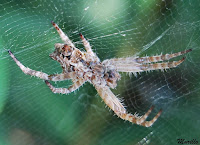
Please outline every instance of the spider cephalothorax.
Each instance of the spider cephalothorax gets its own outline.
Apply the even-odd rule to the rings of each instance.
[[[36,71],[24,66],[12,53],[10,50],[8,51],[10,55],[23,72],[32,76],[35,76],[43,79],[52,92],[57,93],[67,94],[72,92],[77,89],[86,82],[92,83],[102,99],[103,99],[106,105],[114,111],[116,115],[125,120],[147,127],[151,126],[158,118],[161,114],[162,110],[160,110],[154,118],[150,121],[146,121],[146,119],[152,111],[154,107],[150,108],[145,115],[141,116],[134,115],[127,112],[125,108],[121,102],[112,92],[109,88],[114,88],[117,86],[117,82],[120,78],[119,72],[129,72],[134,73],[152,70],[159,70],[168,69],[176,67],[184,61],[184,58],[178,61],[166,62],[161,62],[182,55],[191,51],[191,49],[172,54],[168,54],[149,57],[145,57],[137,58],[139,57],[118,58],[108,59],[101,62],[97,55],[93,52],[89,43],[84,37],[84,36],[80,34],[83,44],[86,50],[85,52],[80,51],[63,32],[58,26],[58,25],[53,22],[52,23],[56,29],[64,43],[65,44],[56,43],[54,52],[48,55],[53,59],[59,62],[63,70],[62,74],[57,74],[49,75],[40,71]],[[67,80],[72,79],[73,85],[68,88],[56,88],[50,84],[49,80],[52,81],[59,81]]]
[[[94,52],[92,56],[91,54],[87,52],[82,52],[78,49],[68,45],[69,44],[64,44],[56,43],[54,52],[50,54],[51,58],[57,61],[61,64],[64,73],[76,71],[77,73],[77,78],[83,78],[95,84],[101,85],[102,84],[107,85],[112,88],[114,88],[117,86],[117,82],[120,78],[119,74],[113,65],[108,65],[101,63],[99,59]],[[81,33],[80,35],[83,40],[84,38],[82,34]]]
[[[55,46],[55,50],[52,54],[48,55],[55,60],[57,60],[57,57],[64,57],[62,58],[67,57],[69,59],[70,59],[70,55],[71,57],[73,50],[74,52],[74,48],[69,46],[66,44],[56,43]]]

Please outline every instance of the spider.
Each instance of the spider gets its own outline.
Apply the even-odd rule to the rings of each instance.
[[[153,105],[143,116],[139,116],[135,114],[128,113],[125,108],[121,101],[114,95],[110,89],[114,89],[117,85],[117,81],[119,81],[121,76],[120,76],[119,72],[129,72],[134,73],[147,71],[154,70],[163,70],[173,68],[178,66],[184,61],[185,57],[178,61],[166,62],[162,62],[178,56],[182,55],[191,51],[191,49],[171,54],[160,55],[148,57],[136,57],[118,58],[108,59],[101,62],[97,55],[93,51],[89,43],[81,33],[80,35],[81,39],[86,51],[81,51],[77,48],[75,46],[69,38],[58,26],[56,23],[52,22],[53,25],[59,34],[64,44],[56,43],[54,52],[49,55],[52,59],[58,61],[63,69],[62,73],[49,75],[43,72],[37,71],[24,66],[13,54],[10,50],[8,50],[9,54],[23,72],[28,75],[35,76],[41,79],[45,80],[46,85],[50,88],[50,90],[54,93],[68,94],[76,90],[86,82],[92,83],[98,93],[108,107],[113,110],[116,115],[122,119],[143,126],[148,127],[152,126],[162,113],[162,108],[153,119],[149,121],[146,121],[147,118],[152,111],[154,107]],[[73,83],[69,88],[56,88],[48,81],[58,81],[69,80],[71,79]]]

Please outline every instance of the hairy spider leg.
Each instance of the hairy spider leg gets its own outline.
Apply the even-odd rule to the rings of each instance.
[[[76,48],[69,38],[59,27],[56,23],[52,21],[51,24],[52,22],[52,24],[55,28],[59,34],[61,39],[62,39],[63,42],[70,46],[74,48]]]
[[[192,51],[192,49],[188,49],[188,50],[183,51],[171,54],[166,54],[154,56],[150,56],[149,58],[149,56],[136,58],[136,57],[119,58],[115,58],[109,60],[114,62],[112,63],[116,63],[129,64],[136,62],[134,63],[147,63],[158,62],[172,59],[173,58],[187,53],[191,51]]]
[[[120,102],[119,100],[112,92],[109,88],[110,87],[104,86],[94,85],[101,98],[102,98],[107,106],[112,109],[117,116],[124,120],[126,120],[132,123],[134,123],[143,126],[148,127],[152,126],[157,119],[158,119],[162,112],[162,110],[160,110],[154,118],[150,121],[145,121],[146,119],[149,115],[153,109],[155,107],[151,107],[145,115],[141,117],[129,113],[129,114],[127,113],[125,108],[124,107]]]
[[[144,122],[152,111],[155,107],[153,105],[145,114],[145,115],[138,117],[140,118],[137,122],[140,124]]]
[[[182,59],[178,61],[166,62],[161,63],[147,64],[149,63],[145,64],[141,64],[137,63],[127,64],[124,63],[124,64],[121,63],[113,64],[116,68],[118,72],[133,72],[133,73],[146,71],[155,70],[161,70],[168,69],[176,67],[182,63],[185,59],[185,57],[182,58]]]
[[[182,59],[178,61],[166,62],[161,63],[147,64],[142,64],[140,67],[141,70],[144,71],[155,70],[162,69],[160,70],[167,69],[168,69],[176,67],[182,63],[185,59],[185,57],[182,58]]]
[[[173,59],[171,58],[177,57],[181,55],[185,54],[193,50],[191,49],[189,49],[187,50],[175,53],[169,54],[167,54],[155,56],[147,57],[149,56],[145,57],[135,58],[135,61],[139,63],[147,63],[156,62],[168,60]]]
[[[88,53],[94,56],[96,56],[92,50],[92,49],[89,42],[86,40],[84,36],[80,33],[80,36],[82,40],[83,44],[85,48]]]
[[[51,84],[51,83],[46,80],[45,81],[45,82],[49,88],[50,88],[53,93],[68,94],[76,90],[86,82],[84,79],[80,79],[78,80],[68,88],[56,88],[52,85]]]
[[[72,79],[76,78],[76,73],[74,72],[66,72],[68,73],[54,74],[48,76],[48,80],[55,81],[60,81]]]
[[[159,118],[162,112],[162,109],[160,109],[160,110],[154,118],[150,121],[145,121],[140,124],[143,126],[149,127],[153,125],[155,121]]]
[[[136,121],[136,124],[147,127],[149,127],[153,125],[155,121],[159,118],[162,112],[162,109],[160,109],[160,110],[157,114],[153,119],[149,121],[145,121],[147,117],[148,117],[152,110],[153,110],[154,106],[152,106],[147,112],[144,116],[139,117],[139,118],[134,115],[130,114],[123,114],[121,115],[125,118],[129,118],[129,121],[135,123]]]
[[[72,79],[75,77],[75,73],[74,72],[70,72],[66,74],[55,74],[49,75],[45,73],[40,71],[36,71],[24,66],[14,55],[10,50],[8,50],[9,54],[19,67],[24,73],[29,75],[37,77],[44,80],[59,81],[65,80]]]

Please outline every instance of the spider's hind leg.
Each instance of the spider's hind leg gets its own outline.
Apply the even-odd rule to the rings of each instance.
[[[148,121],[146,121],[146,119],[152,111],[154,107],[152,106],[147,112],[144,116],[139,117],[139,116],[128,113],[127,112],[123,105],[120,101],[112,92],[107,86],[104,86],[94,85],[101,98],[102,98],[107,106],[114,111],[117,116],[124,120],[126,120],[132,123],[134,123],[143,126],[148,127],[152,126],[157,119],[158,119],[162,112],[162,110],[160,110],[157,114],[152,120]]]
[[[149,63],[163,61],[171,59],[178,56],[182,55],[191,51],[193,50],[191,49],[189,49],[187,50],[175,53],[170,54],[166,54],[154,56],[151,56],[135,58],[135,61],[138,63]]]
[[[185,60],[185,57],[182,58],[182,59],[178,61],[166,62],[159,63],[149,64],[142,64],[140,67],[140,71],[144,71],[155,70],[160,70],[158,69],[163,70],[164,70],[177,67],[179,65]]]
[[[157,119],[159,118],[162,112],[162,109],[160,109],[160,110],[157,114],[153,119],[149,121],[145,121],[149,114],[148,114],[149,111],[144,116],[146,115],[146,118],[144,119],[144,121],[142,121],[140,125],[145,126],[145,127],[149,127],[152,126]],[[149,110],[151,110],[151,108]],[[148,114],[148,115],[147,114]]]
[[[149,127],[153,125],[155,121],[159,118],[162,112],[162,109],[160,109],[160,110],[157,114],[152,120],[148,121],[146,121],[147,118],[154,108],[154,106],[152,106],[147,112],[144,116],[138,117],[134,115],[130,114],[123,114],[122,113],[121,118],[126,120],[126,118],[128,118],[127,120],[131,122],[142,126]]]

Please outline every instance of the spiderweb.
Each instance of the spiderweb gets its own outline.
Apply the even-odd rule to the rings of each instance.
[[[155,0],[151,1],[143,0],[129,1],[115,0],[98,0],[94,1],[90,0],[85,1],[75,0],[71,1],[63,0],[31,0],[27,1],[1,0],[0,5],[0,67],[0,80],[0,144],[5,145],[26,145],[24,144],[35,145],[104,145],[163,144],[178,144],[177,139],[184,139],[187,141],[195,140],[200,142],[200,118],[199,114],[200,110],[200,71],[199,67],[200,41],[200,5],[198,1],[191,1]],[[87,83],[77,91],[68,95],[53,94],[42,80],[25,75],[8,55],[7,51],[9,48],[22,63],[32,69],[45,72],[49,74],[60,73],[61,69],[58,63],[50,59],[48,56],[54,49],[54,44],[61,42],[59,36],[50,23],[53,19],[75,44],[79,49],[84,50],[78,34],[81,32],[89,41],[93,49],[97,54],[101,60],[117,57],[124,57],[138,55],[140,56],[161,54],[176,52],[192,48],[194,50],[186,55],[186,60],[179,67],[162,72],[160,71],[146,72],[136,75],[121,73],[122,77],[116,89],[112,90],[118,97],[123,99],[128,111],[134,114],[136,112],[142,115],[154,104],[155,108],[149,118],[150,120],[162,107],[163,111],[161,116],[153,126],[149,128],[131,124],[116,117],[113,112],[106,108],[93,86]],[[65,81],[52,84],[57,87],[70,87],[71,81]],[[178,57],[173,60],[178,60],[182,57]]]

